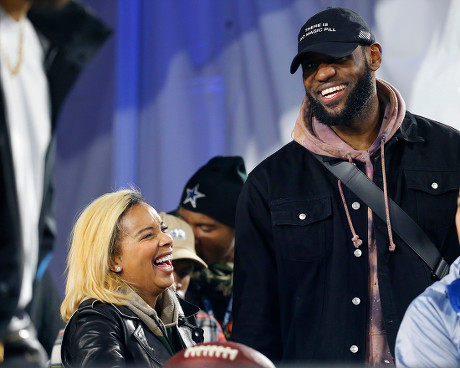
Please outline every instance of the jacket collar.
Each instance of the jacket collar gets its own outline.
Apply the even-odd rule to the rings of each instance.
[[[415,118],[413,114],[406,110],[405,116],[401,125],[397,132],[394,135],[394,139],[390,140],[387,144],[387,146],[392,145],[396,140],[401,139],[411,143],[422,143],[426,140],[419,134],[418,130],[418,126]],[[323,155],[322,159],[327,162],[340,161],[342,159],[334,157],[324,156]]]
[[[195,305],[189,302],[178,297],[180,304],[184,313],[184,317],[187,318],[191,317],[197,313],[200,309]]]
[[[416,121],[414,115],[407,111],[406,112],[405,116],[400,128],[395,136],[403,139],[408,142],[415,143],[421,143],[425,142],[425,139],[419,135],[418,130],[418,126]]]

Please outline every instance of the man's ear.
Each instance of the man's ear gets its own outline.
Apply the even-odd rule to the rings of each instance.
[[[373,72],[379,69],[380,66],[382,61],[382,48],[380,44],[376,42],[375,42],[369,46],[367,56],[368,54],[368,60],[369,66]]]

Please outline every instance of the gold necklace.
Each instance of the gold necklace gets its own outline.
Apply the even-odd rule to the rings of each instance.
[[[23,54],[24,32],[24,21],[22,20],[20,21],[19,38],[18,55],[16,65],[12,66],[7,52],[4,47],[2,38],[0,33],[0,51],[2,55],[3,60],[4,60],[8,70],[11,75],[16,75],[19,71],[22,64],[23,58]]]

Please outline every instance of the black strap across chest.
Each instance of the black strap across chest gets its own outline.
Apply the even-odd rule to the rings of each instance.
[[[399,236],[429,267],[436,278],[440,279],[447,274],[449,270],[449,266],[439,252],[437,248],[425,233],[407,213],[403,210],[390,198],[388,198],[390,216],[391,220],[392,228]],[[385,203],[384,195],[383,191],[352,163],[345,161],[334,161],[324,160],[322,156],[312,153],[315,158],[327,169],[337,177],[347,187],[356,195],[381,219],[386,222]]]

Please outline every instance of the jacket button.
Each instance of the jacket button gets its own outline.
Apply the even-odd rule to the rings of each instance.
[[[352,205],[351,205],[354,210],[358,210],[360,207],[360,203],[358,202],[353,202]]]
[[[355,296],[352,300],[352,303],[355,305],[359,305],[361,301],[360,298],[356,297]]]
[[[306,215],[305,213],[301,213],[300,215],[299,213],[299,219],[301,220],[305,220],[307,216]]]
[[[438,183],[434,182],[431,184],[432,189],[438,189],[439,185],[438,187]]]
[[[361,257],[362,253],[363,252],[359,249],[355,249],[354,254],[354,256],[358,258]]]
[[[358,347],[356,345],[352,345],[351,347],[350,345],[350,351],[354,354],[358,352]]]

